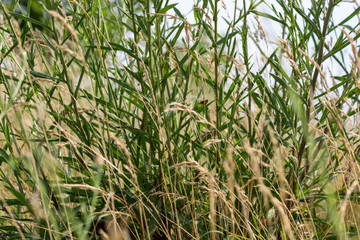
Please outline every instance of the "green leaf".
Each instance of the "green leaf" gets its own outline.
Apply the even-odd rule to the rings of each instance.
[[[311,25],[317,36],[317,37],[321,39],[322,38],[322,34],[320,29],[318,25],[307,16],[301,9],[296,6],[294,6],[294,9],[303,17],[305,21]]]
[[[283,21],[269,14],[262,12],[254,10],[252,10],[251,13],[253,13],[259,16],[267,18],[279,23],[284,26],[287,26],[286,22]]]
[[[22,19],[23,20],[27,22],[29,22],[33,24],[38,25],[45,28],[50,30],[51,29],[48,25],[44,23],[29,17],[23,15],[16,12],[10,12],[10,14],[16,18]]]
[[[177,5],[179,4],[177,3],[173,4],[172,4],[165,7],[160,10],[159,13],[165,13],[169,10],[173,8]]]
[[[229,39],[233,38],[233,37],[240,32],[237,31],[235,31],[231,33],[220,39],[217,43],[219,45],[224,43],[228,43]]]

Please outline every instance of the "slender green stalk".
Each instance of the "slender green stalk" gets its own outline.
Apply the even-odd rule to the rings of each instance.
[[[214,0],[214,12],[213,16],[214,28],[214,41],[213,45],[214,49],[214,64],[215,62],[214,71],[214,86],[216,105],[216,132],[217,139],[221,139],[221,117],[222,99],[219,98],[220,94],[219,93],[219,89],[222,89],[221,84],[222,84],[219,80],[219,65],[218,46],[217,42],[218,36],[218,1],[220,0]],[[221,158],[221,144],[219,143],[217,144],[216,155],[216,164],[220,164]]]
[[[322,37],[320,40],[318,51],[317,64],[321,67],[323,60],[323,55],[325,40],[329,26],[329,22],[334,8],[334,1],[330,0],[326,15],[324,20],[322,32]],[[303,135],[301,143],[299,148],[298,155],[297,177],[299,177],[299,180],[302,181],[306,175],[309,169],[310,165],[307,157],[307,162],[305,163],[305,167],[301,176],[298,176],[301,166],[303,155],[305,151],[305,148],[309,134],[307,126],[304,129],[305,131]],[[315,70],[311,81],[310,91],[307,103],[306,116],[307,124],[309,124],[311,119],[310,118],[311,109],[313,105],[314,96],[316,85],[318,80],[319,70],[314,66]]]

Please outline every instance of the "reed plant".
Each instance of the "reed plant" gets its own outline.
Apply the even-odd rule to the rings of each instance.
[[[359,191],[360,131],[359,125],[360,61],[358,49],[360,7],[354,1],[342,20],[336,12],[346,3],[340,0],[308,1],[310,8],[301,1],[236,0],[232,1],[204,0],[189,1],[193,6],[189,13],[182,12],[178,5],[168,0],[50,0],[38,1],[0,0],[0,205],[0,239],[287,239],[359,239],[360,219]]]

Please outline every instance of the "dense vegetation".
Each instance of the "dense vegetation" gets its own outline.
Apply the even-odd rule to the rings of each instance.
[[[360,35],[359,26],[350,24],[359,17],[360,8],[354,3],[344,19],[336,19],[334,12],[342,2],[333,0],[311,1],[311,7],[306,9],[301,1],[281,0],[274,1],[250,0],[237,1],[199,0],[187,16],[168,0],[78,0],[0,1],[0,165],[0,239],[291,239],[359,239],[360,224],[359,188],[360,134],[359,124],[360,62],[357,39]],[[269,35],[276,28],[281,34],[273,38]]]

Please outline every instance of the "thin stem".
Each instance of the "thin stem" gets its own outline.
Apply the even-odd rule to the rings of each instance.
[[[325,40],[331,15],[334,7],[334,0],[330,0],[329,5],[328,11],[325,18],[323,27],[322,32],[322,38],[320,39],[319,50],[317,61],[317,65],[321,66],[323,61],[323,55]],[[317,80],[319,73],[318,69],[316,67],[311,81],[311,85],[310,92],[308,98],[306,113],[306,119],[308,125],[310,121],[310,116],[311,110],[313,103],[314,96]],[[301,166],[303,155],[305,151],[305,148],[309,134],[307,124],[304,128],[304,132],[301,144],[300,145],[298,153],[298,162],[296,178],[298,177]],[[300,183],[306,175],[309,169],[309,160],[307,157],[304,171],[299,179]],[[294,191],[297,184],[297,181],[293,181],[295,182],[293,189]]]
[[[215,0],[215,9],[213,17],[214,25],[214,46],[215,76],[214,89],[215,93],[216,105],[216,135],[219,140],[221,136],[220,132],[221,124],[221,104],[222,102],[220,98],[219,100],[219,88],[221,91],[221,86],[218,86],[222,83],[219,83],[219,64],[218,47],[217,43],[218,29],[218,0]],[[220,164],[220,143],[217,144],[216,155],[216,164]]]
[[[216,105],[216,134],[218,140],[221,136],[220,132],[221,120],[220,112],[221,108],[220,104],[223,102],[219,98],[219,90],[221,88],[218,77],[219,73],[219,64],[218,47],[217,43],[218,29],[218,0],[215,0],[213,17],[214,25],[214,41],[213,46],[214,44],[215,75],[215,79],[214,86]],[[213,189],[210,189],[210,203],[211,225],[211,231],[212,229],[211,238],[213,240],[217,239],[216,228],[216,208],[215,203],[216,201],[215,196],[213,193]],[[219,142],[216,147],[216,170],[218,173],[218,167],[220,163],[221,158],[220,154],[221,143]],[[211,183],[210,188],[214,187]]]

